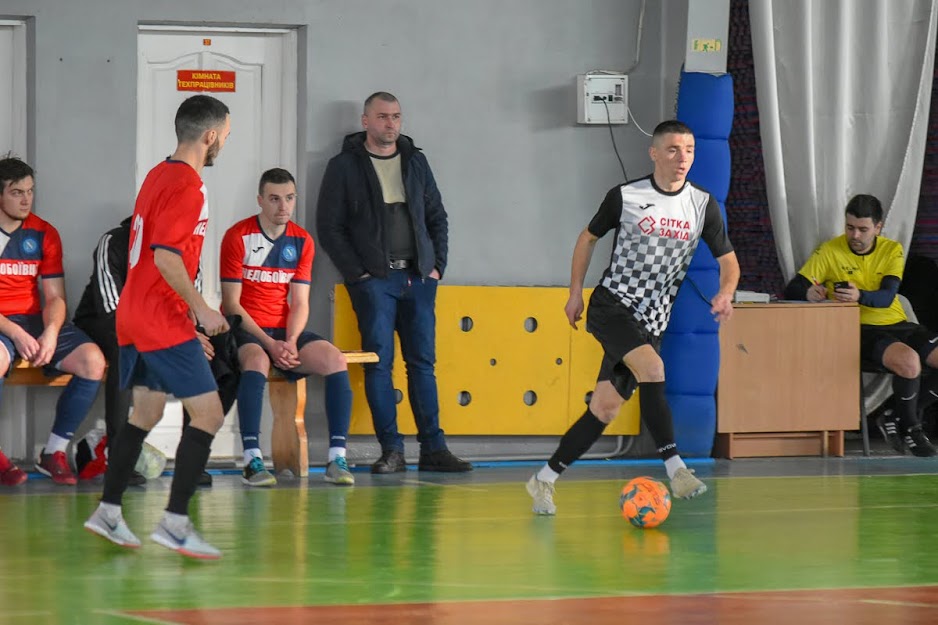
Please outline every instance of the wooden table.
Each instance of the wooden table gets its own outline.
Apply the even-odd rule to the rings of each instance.
[[[792,302],[761,304],[735,304],[733,317],[720,327],[721,360],[717,400],[718,418],[715,455],[729,458],[762,456],[843,455],[843,431],[859,428],[859,380],[860,372],[859,337],[859,308],[856,304]]]

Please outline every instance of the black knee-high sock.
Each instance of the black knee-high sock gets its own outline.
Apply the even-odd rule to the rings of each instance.
[[[678,454],[674,437],[673,424],[671,411],[665,395],[665,382],[661,382],[644,382],[638,384],[639,392],[641,421],[647,428],[656,446],[656,450],[663,461]]]
[[[166,509],[169,512],[188,516],[188,504],[197,487],[198,481],[206,465],[214,436],[202,430],[189,426],[184,429],[176,453],[174,471],[169,503]]]
[[[562,473],[567,467],[582,456],[599,439],[607,425],[598,419],[588,408],[585,413],[572,425],[561,439],[559,446],[547,463],[550,468],[558,473]]]
[[[103,495],[101,500],[106,503],[120,505],[122,501],[122,497],[140,454],[144,440],[149,432],[127,422],[119,430],[116,439],[110,447],[107,470],[105,475]]]
[[[895,404],[895,414],[902,429],[907,430],[917,425],[920,425],[917,408],[918,408],[918,399],[920,384],[920,378],[910,379],[901,377],[897,375],[893,375],[892,387]]]

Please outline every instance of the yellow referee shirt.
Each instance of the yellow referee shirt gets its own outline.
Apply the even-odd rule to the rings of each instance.
[[[841,281],[852,282],[858,289],[866,291],[875,291],[880,289],[882,280],[885,276],[895,276],[901,280],[904,268],[904,257],[901,244],[893,240],[878,236],[872,251],[864,255],[858,255],[850,249],[844,234],[824,243],[818,247],[799,272],[803,276],[810,281],[822,284],[827,288],[829,298],[833,298],[833,283]],[[908,320],[897,297],[894,297],[889,308],[877,308],[860,305],[860,324],[877,325],[889,325]]]

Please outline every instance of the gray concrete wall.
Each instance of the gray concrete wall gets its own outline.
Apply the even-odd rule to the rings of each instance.
[[[575,75],[593,69],[623,70],[633,65],[640,0],[387,0],[282,0],[260,3],[247,0],[0,0],[0,17],[25,17],[31,21],[30,160],[37,168],[37,211],[64,234],[68,293],[74,305],[92,267],[90,253],[100,233],[119,221],[133,201],[136,118],[136,37],[139,23],[179,23],[192,25],[293,26],[300,28],[299,179],[304,202],[297,220],[311,229],[321,174],[345,133],[358,129],[361,100],[377,88],[394,92],[402,100],[405,129],[426,152],[438,180],[452,223],[447,284],[567,285],[572,245],[609,188],[623,179],[605,127],[577,127],[574,91]],[[646,130],[673,113],[674,87],[683,52],[686,0],[647,4],[640,61],[630,76],[630,106]],[[323,254],[314,270],[311,329],[329,332],[329,289],[338,276]],[[648,172],[647,139],[631,124],[613,130],[626,168],[633,178]],[[6,418],[23,399],[6,396],[1,406],[0,442],[16,456],[27,455],[26,434]],[[57,392],[33,391],[30,437],[45,440]],[[601,242],[589,279],[598,279],[609,242]],[[495,448],[518,449],[519,440]],[[322,410],[314,395],[311,415]],[[480,451],[479,441],[469,441],[470,451]],[[7,396],[25,392],[9,388]]]

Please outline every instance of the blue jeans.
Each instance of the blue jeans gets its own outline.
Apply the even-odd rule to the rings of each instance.
[[[404,437],[398,432],[396,401],[392,378],[394,355],[394,332],[397,331],[407,372],[408,394],[418,432],[417,438],[423,454],[446,449],[444,433],[439,426],[439,407],[435,371],[435,302],[437,281],[430,278],[424,279],[408,270],[391,270],[387,278],[372,277],[347,287],[357,317],[364,350],[378,353],[379,363],[365,364],[365,388],[376,434],[383,451],[404,451]]]

